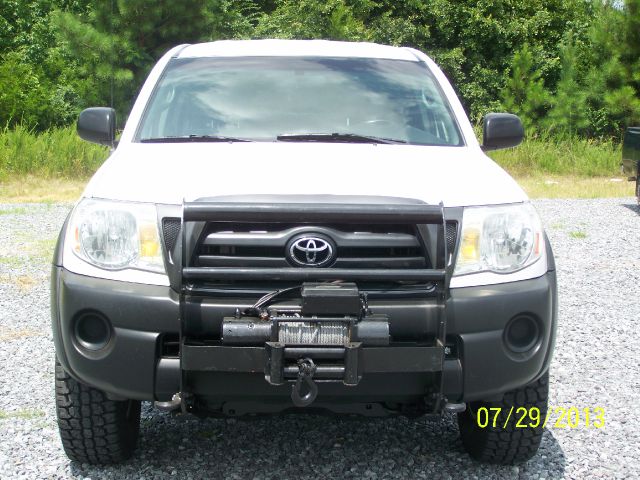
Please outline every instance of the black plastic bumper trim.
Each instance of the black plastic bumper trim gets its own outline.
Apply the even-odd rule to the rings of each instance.
[[[179,391],[181,374],[180,363],[180,358],[162,358],[158,360],[156,368],[155,393],[155,400],[162,401],[166,401],[171,400],[172,396]]]
[[[182,348],[182,369],[189,371],[263,373],[268,361],[265,347],[240,347],[191,345],[185,344]],[[406,346],[398,347],[391,346],[387,347],[363,347],[360,354],[361,358],[359,362],[361,373],[413,373],[442,371],[443,365],[443,348],[439,347],[414,346]],[[311,348],[308,355],[313,359]],[[323,354],[325,349],[320,349]]]

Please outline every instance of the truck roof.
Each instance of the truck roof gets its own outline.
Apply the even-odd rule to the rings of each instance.
[[[268,39],[266,40],[226,40],[188,45],[177,53],[177,58],[218,57],[255,56],[295,56],[368,58],[391,59],[411,61],[420,61],[409,49],[405,48],[362,42],[345,42],[322,40],[290,40]]]

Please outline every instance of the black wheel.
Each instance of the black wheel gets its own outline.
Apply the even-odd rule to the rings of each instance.
[[[458,415],[458,423],[463,444],[466,451],[475,459],[483,462],[508,465],[518,464],[527,461],[535,455],[541,443],[548,404],[548,371],[537,381],[529,385],[506,393],[500,402],[471,402],[466,411]],[[500,409],[494,426],[495,409]],[[539,421],[536,427],[530,426],[536,424],[535,419],[539,412]],[[520,425],[516,426],[521,419]]]
[[[81,463],[100,464],[118,463],[130,457],[135,450],[140,426],[140,401],[110,401],[103,392],[80,383],[69,376],[56,359],[55,372],[55,384],[56,406],[59,430],[64,450],[70,459]]]

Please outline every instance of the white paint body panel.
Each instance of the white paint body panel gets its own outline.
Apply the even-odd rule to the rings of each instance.
[[[445,206],[465,206],[526,202],[527,196],[510,176],[478,150],[468,147],[436,147],[393,145],[252,142],[237,143],[121,144],[88,184],[84,196],[120,200],[182,205],[183,199],[190,200],[205,197],[240,194],[373,195],[413,198],[434,204],[443,202]]]

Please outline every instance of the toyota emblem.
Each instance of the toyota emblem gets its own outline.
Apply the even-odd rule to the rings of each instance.
[[[300,266],[317,267],[327,266],[335,260],[335,247],[333,243],[329,238],[306,234],[302,236],[296,237],[290,242],[287,251],[288,259],[293,263]]]

